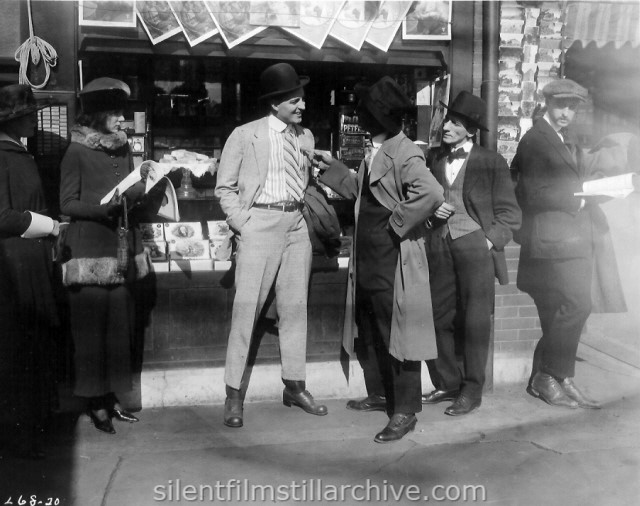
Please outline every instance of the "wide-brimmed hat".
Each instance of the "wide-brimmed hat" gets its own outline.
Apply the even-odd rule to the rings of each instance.
[[[448,109],[448,114],[465,120],[469,126],[475,127],[487,131],[486,122],[486,112],[487,108],[486,103],[483,99],[474,95],[467,91],[461,91],[450,105],[441,102],[439,103]]]
[[[543,95],[547,98],[573,98],[582,101],[586,101],[588,94],[588,90],[571,79],[558,79],[547,84],[542,90]]]
[[[0,88],[0,124],[29,114],[51,105],[50,100],[36,100],[30,86],[23,84],[14,84]]]
[[[124,110],[127,106],[127,100],[131,93],[128,85],[122,81],[113,78],[105,77],[101,77],[89,82],[79,93],[80,102],[81,108],[84,113],[91,113]]]
[[[395,80],[388,76],[384,76],[374,84],[370,86],[359,83],[355,85],[354,90],[360,101],[358,107],[364,106],[379,123],[389,132],[395,132],[399,131],[402,125],[402,114],[414,106]]]
[[[263,100],[292,92],[305,86],[311,80],[306,76],[299,76],[291,65],[286,63],[279,63],[271,66],[264,70],[260,76],[260,83],[262,94],[258,100]]]

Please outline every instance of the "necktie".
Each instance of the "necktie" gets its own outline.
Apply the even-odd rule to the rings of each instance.
[[[453,160],[458,159],[465,159],[467,155],[466,151],[462,148],[459,148],[453,151],[452,151],[447,154],[447,160],[450,164]]]
[[[285,172],[285,178],[288,192],[295,200],[299,202],[303,200],[304,192],[304,187],[299,165],[298,161],[299,157],[293,131],[290,127],[284,130],[284,139],[283,146],[284,150]]]

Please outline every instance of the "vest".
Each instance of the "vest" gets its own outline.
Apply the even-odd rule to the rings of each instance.
[[[463,186],[467,165],[467,158],[452,185],[450,185],[445,175],[444,180],[444,191],[445,201],[455,206],[455,213],[448,219],[447,224],[452,241],[453,240],[475,231],[481,229],[480,225],[471,218],[467,212],[463,199]]]

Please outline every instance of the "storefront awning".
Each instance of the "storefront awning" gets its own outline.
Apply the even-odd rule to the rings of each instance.
[[[593,42],[599,47],[612,42],[617,48],[625,44],[629,44],[633,47],[638,47],[640,43],[640,2],[635,0],[628,2],[605,2],[581,1],[568,3],[565,17],[566,21],[565,29],[566,47],[570,47],[573,43],[579,41],[584,46]]]

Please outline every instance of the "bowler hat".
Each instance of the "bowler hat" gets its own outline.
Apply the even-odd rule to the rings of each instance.
[[[94,80],[87,84],[79,93],[81,108],[84,113],[91,113],[113,111],[124,110],[127,104],[127,100],[130,95],[130,87],[125,83],[117,79],[106,77],[102,77]]]
[[[304,87],[311,80],[306,76],[298,76],[294,68],[289,63],[279,63],[271,66],[264,70],[260,76],[260,83],[263,94],[258,98],[261,100],[285,94]]]
[[[358,107],[364,106],[379,123],[389,132],[395,132],[399,131],[402,125],[402,113],[414,106],[395,80],[388,76],[384,76],[371,86],[360,84],[356,84],[354,90],[360,101]]]
[[[2,123],[24,116],[51,105],[50,101],[37,101],[30,87],[24,84],[14,84],[0,88],[0,123]]]
[[[469,126],[475,127],[484,130],[489,130],[486,126],[486,102],[482,99],[474,95],[467,91],[463,90],[456,97],[453,102],[449,105],[440,102],[444,107],[448,109],[448,114],[465,120]]]
[[[569,79],[558,79],[549,83],[543,88],[542,92],[545,98],[574,98],[585,102],[588,94],[587,88],[586,89],[574,81]]]

